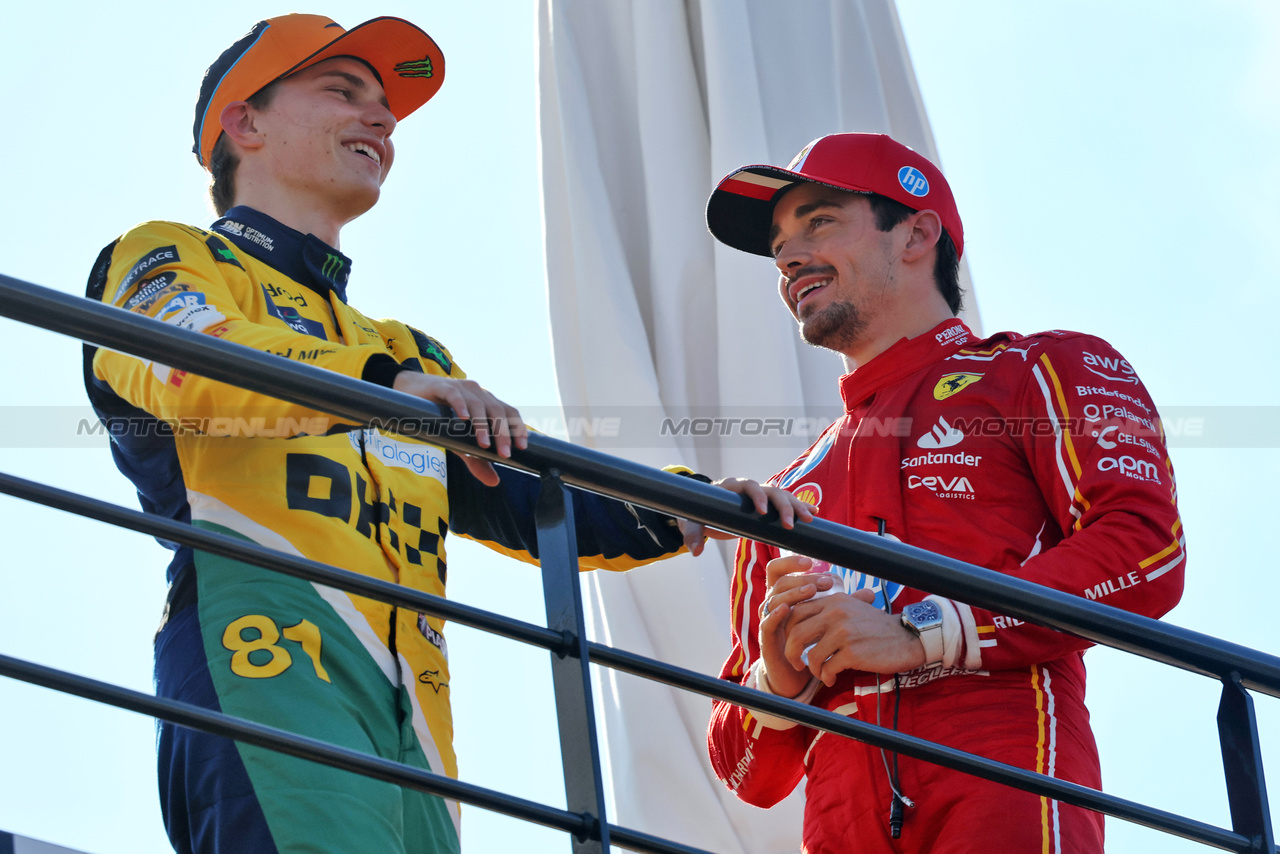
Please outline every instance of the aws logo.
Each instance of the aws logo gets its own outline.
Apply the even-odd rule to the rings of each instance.
[[[933,390],[933,395],[936,400],[942,401],[959,392],[982,379],[985,374],[961,372],[944,376],[938,381]]]
[[[820,507],[822,496],[822,488],[817,482],[807,482],[796,487],[792,491],[794,496],[800,500],[816,507]]]

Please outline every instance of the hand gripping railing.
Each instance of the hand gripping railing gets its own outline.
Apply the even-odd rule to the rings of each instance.
[[[608,852],[613,842],[639,851],[691,853],[697,849],[607,823],[588,673],[589,661],[761,711],[1231,851],[1276,852],[1250,689],[1280,698],[1280,658],[821,520],[787,531],[772,515],[759,517],[744,499],[722,490],[539,435],[531,435],[529,446],[504,464],[540,473],[544,486],[536,517],[548,621],[546,629],[246,542],[1,474],[2,492],[537,645],[551,650],[568,810],[557,809],[175,701],[162,699],[0,655],[1,674],[490,809],[570,832],[575,852]],[[857,565],[878,576],[1059,630],[1222,681],[1224,689],[1217,717],[1233,828],[1228,830],[736,685],[585,640],[570,503],[565,499],[566,482],[841,565]],[[447,411],[413,397],[0,275],[0,315],[334,414],[360,424],[396,419],[404,433],[453,450],[498,460],[450,425]]]

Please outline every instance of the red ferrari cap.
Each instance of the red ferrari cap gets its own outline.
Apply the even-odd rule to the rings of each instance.
[[[206,170],[216,142],[221,133],[220,116],[226,104],[247,99],[276,80],[332,57],[348,55],[367,62],[379,77],[394,116],[401,121],[436,94],[444,79],[444,56],[430,36],[407,20],[391,17],[372,18],[348,31],[328,18],[319,15],[291,14],[259,21],[252,30],[221,54],[205,73],[195,111],[193,151]]]
[[[895,200],[914,210],[934,210],[956,247],[958,258],[963,252],[963,226],[949,186],[939,169],[923,156],[883,134],[846,133],[823,136],[804,147],[785,169],[767,165],[747,165],[727,175],[712,193],[707,206],[707,224],[714,237],[729,246],[750,253],[771,257],[769,242],[774,207],[782,194],[800,180],[855,192],[878,194]]]

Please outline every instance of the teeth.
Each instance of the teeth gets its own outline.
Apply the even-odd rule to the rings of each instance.
[[[808,293],[817,288],[827,285],[832,280],[828,279],[824,279],[804,287],[797,294],[796,298],[799,302]]]
[[[355,143],[343,144],[345,148],[356,153],[360,153],[366,155],[376,163],[380,164],[380,157],[375,149],[364,143],[360,142],[353,142]]]

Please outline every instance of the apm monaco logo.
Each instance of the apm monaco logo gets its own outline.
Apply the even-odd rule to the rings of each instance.
[[[914,167],[904,166],[897,172],[897,177],[900,184],[906,192],[917,197],[923,197],[929,193],[929,183],[926,177]]]

